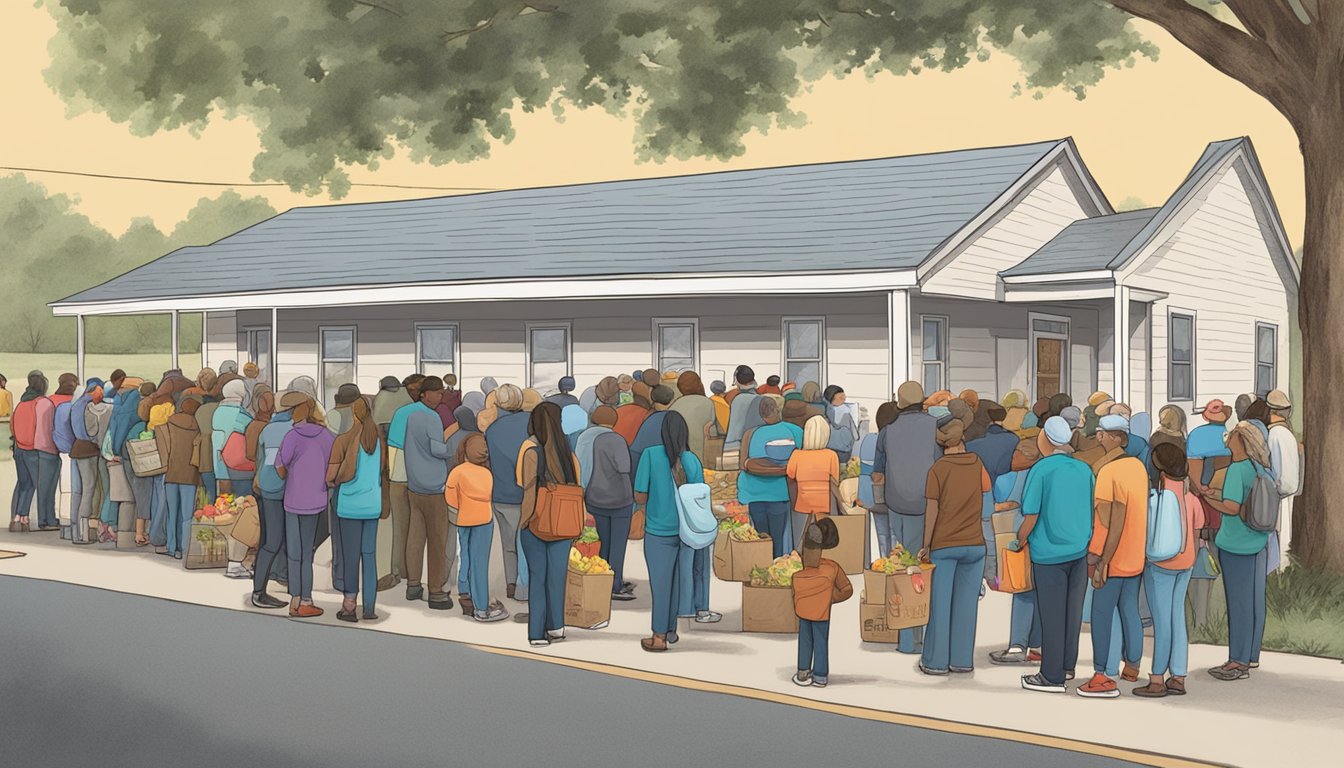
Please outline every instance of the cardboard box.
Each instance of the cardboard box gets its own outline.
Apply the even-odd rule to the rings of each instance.
[[[256,504],[251,504],[243,507],[230,531],[230,536],[236,541],[248,548],[259,546],[261,535],[261,526],[259,508]]]
[[[995,512],[992,516],[992,524],[993,532],[996,536],[1002,534],[1015,534],[1017,529],[1015,525],[1017,514],[1016,509],[1011,511]]]
[[[599,629],[608,625],[611,615],[611,598],[614,577],[613,573],[598,574],[577,572],[567,569],[564,605],[565,625],[585,629]]]
[[[726,531],[720,531],[714,544],[713,553],[713,572],[716,578],[726,581],[745,582],[750,580],[750,573],[753,567],[768,567],[773,559],[773,541],[768,537],[764,537],[760,540],[748,542],[737,541],[731,538]]]
[[[846,574],[853,575],[861,573],[870,565],[869,552],[869,524],[868,511],[860,507],[848,507],[845,515],[834,515],[830,517],[837,527],[840,539],[839,547],[825,551],[824,556],[840,565]]]
[[[889,574],[868,570],[864,571],[865,584],[863,601],[869,605],[882,605],[886,613],[886,626],[890,631],[927,625],[931,600],[932,581],[934,565],[921,563],[918,581],[922,581],[922,585],[917,584],[917,576],[905,573]]]
[[[747,632],[774,633],[796,633],[798,629],[798,620],[794,609],[792,588],[783,587],[755,587],[744,583],[742,602],[742,631]]]
[[[1026,552],[1020,553],[1015,553],[1008,550],[1008,545],[1016,540],[1016,533],[997,534],[995,538],[995,547],[997,555],[997,591],[1012,594],[1030,591],[1034,588],[1029,557]],[[1022,565],[1023,561],[1018,558],[1025,558],[1025,568],[1019,578],[1010,578],[1008,569]]]
[[[899,640],[899,629],[889,627],[885,603],[881,602],[875,604],[867,602],[867,592],[861,598],[859,613],[860,619],[860,634],[862,642],[896,644]]]

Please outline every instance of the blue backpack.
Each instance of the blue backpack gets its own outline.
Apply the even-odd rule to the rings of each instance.
[[[675,492],[674,496],[678,512],[678,531],[680,540],[692,549],[702,549],[714,543],[718,533],[718,519],[713,515],[710,486],[705,483],[676,482],[677,475],[684,479],[684,470],[674,474]]]
[[[1180,498],[1170,489],[1151,489],[1149,495],[1147,526],[1146,557],[1151,562],[1163,562],[1183,552],[1186,542],[1186,536]]]

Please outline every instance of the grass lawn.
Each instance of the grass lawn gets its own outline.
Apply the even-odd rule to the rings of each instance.
[[[1266,589],[1266,626],[1263,647],[1267,650],[1344,659],[1344,578],[1308,569],[1294,563],[1283,572],[1268,575]],[[1194,642],[1226,645],[1228,641],[1225,600],[1219,587],[1210,594],[1209,621],[1207,625],[1193,628],[1190,639]]]

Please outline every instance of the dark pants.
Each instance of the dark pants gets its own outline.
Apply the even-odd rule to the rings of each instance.
[[[561,630],[564,625],[564,600],[569,551],[572,545],[571,540],[544,541],[535,536],[529,529],[523,528],[520,538],[526,556],[529,581],[529,640],[545,639],[547,631]]]
[[[612,510],[588,507],[589,513],[593,515],[600,540],[600,555],[614,570],[613,593],[619,593],[623,584],[623,570],[631,524],[633,509],[633,504],[622,509]]]
[[[363,611],[366,615],[374,612],[377,592],[376,537],[378,519],[354,519],[340,518],[337,520],[343,551],[343,581],[347,589],[341,590],[346,598],[356,598],[355,587],[361,584],[360,576],[361,564],[363,572],[362,586],[363,596]]]
[[[329,534],[331,541],[332,565],[332,579],[333,589],[344,594],[356,593],[358,582],[350,584],[350,592],[347,592],[345,578],[347,571],[344,564],[347,550],[343,544],[343,537],[344,531],[341,526],[337,508],[338,504],[340,486],[329,490],[329,501],[326,514]]]
[[[751,523],[759,533],[769,535],[773,543],[773,557],[777,558],[789,553],[791,544],[788,535],[789,516],[791,511],[789,501],[777,502],[749,502],[748,507]]]
[[[201,472],[201,484],[206,493],[208,503],[213,503],[218,496],[217,489],[217,484],[214,472]]]
[[[254,592],[264,592],[275,562],[284,560],[287,564],[288,556],[286,549],[286,518],[282,500],[262,497],[258,500],[260,517],[260,546],[254,566],[253,582]],[[286,552],[285,557],[279,557],[282,551]]]
[[[1221,550],[1219,562],[1222,567],[1227,608],[1229,660],[1245,665],[1258,660],[1259,645],[1264,633],[1266,560],[1262,553],[1243,555]]]
[[[1052,684],[1061,685],[1065,682],[1065,672],[1075,670],[1078,655],[1083,603],[1087,586],[1086,556],[1062,563],[1054,564],[1032,563],[1037,602],[1037,611],[1040,618],[1042,643],[1041,675]]]
[[[37,451],[15,448],[14,457],[17,474],[17,482],[13,493],[11,515],[12,519],[24,518],[29,517],[33,500],[37,491],[38,463]]]
[[[1109,577],[1104,585],[1093,592],[1091,618],[1091,632],[1095,672],[1104,673],[1108,668],[1117,669],[1116,660],[1109,658],[1112,645],[1112,633],[1115,613],[1119,611],[1122,645],[1121,655],[1124,661],[1138,666],[1142,656],[1143,630],[1139,614],[1138,598],[1141,576],[1126,577]]]
[[[318,523],[323,516],[321,513],[300,515],[286,512],[285,517],[285,541],[289,563],[289,594],[308,602],[312,602],[313,574],[313,562]]]
[[[813,621],[799,618],[798,670],[810,670],[815,678],[825,681],[829,673],[829,654],[828,649],[830,621]]]
[[[166,483],[165,488],[168,510],[165,525],[166,545],[170,554],[177,556],[184,555],[189,546],[190,538],[189,534],[195,507],[196,486],[188,484]]]
[[[680,591],[678,583],[678,564],[681,542],[678,536],[662,536],[647,534],[644,540],[644,551],[649,577],[652,607],[652,633],[663,635],[677,631],[677,613]]]
[[[59,455],[36,451],[38,463],[36,489],[38,509],[38,526],[59,527],[59,522],[56,513],[56,496],[59,485],[61,462]]]

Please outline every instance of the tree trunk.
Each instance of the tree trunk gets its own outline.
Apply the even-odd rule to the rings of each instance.
[[[1320,102],[1311,108],[1311,114],[1298,125],[1305,166],[1306,217],[1299,310],[1302,344],[1304,403],[1300,404],[1306,457],[1304,495],[1295,506],[1291,549],[1304,564],[1344,575],[1344,431],[1341,427],[1341,402],[1336,385],[1344,385],[1344,253],[1344,143],[1344,106],[1339,99],[1339,88],[1322,87]]]

